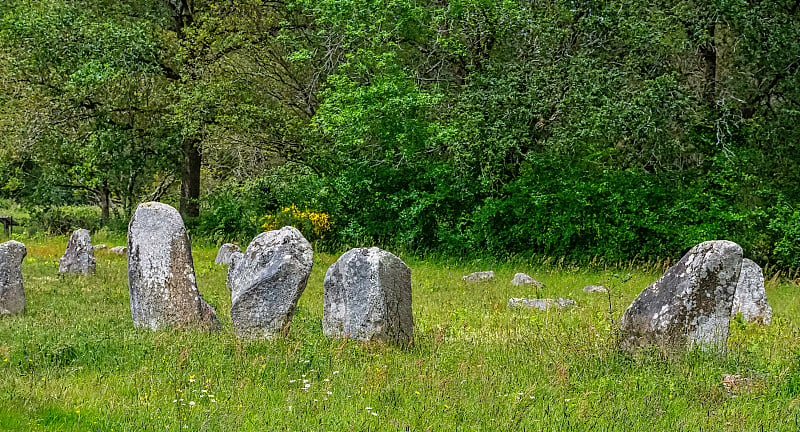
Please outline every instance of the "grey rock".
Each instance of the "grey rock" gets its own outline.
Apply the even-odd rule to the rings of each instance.
[[[93,246],[93,249],[95,252],[99,250],[106,249],[107,249],[107,245],[105,244],[98,244]]]
[[[230,263],[227,279],[228,284],[232,289],[232,302],[231,317],[235,333],[243,338],[271,338],[288,334],[296,305],[305,288],[313,266],[313,253],[311,245],[295,227],[284,227],[278,230],[261,233],[249,244],[245,252],[232,252],[237,258]]]
[[[515,298],[511,298],[506,307],[510,309],[517,308],[530,308],[544,311],[550,308],[554,308],[558,309],[575,306],[578,304],[573,300],[560,298],[552,299],[537,299]]]
[[[324,282],[323,334],[333,338],[350,338],[362,340],[377,340],[404,344],[411,341],[413,334],[411,278],[411,270],[400,258],[376,247],[352,249],[341,256],[327,271]]]
[[[89,231],[84,229],[80,229],[72,232],[65,252],[59,262],[59,273],[70,273],[86,275],[95,273],[95,259]]]
[[[480,272],[475,272],[468,275],[462,277],[462,281],[469,283],[476,283],[487,282],[494,279],[495,275],[493,271],[482,271]]]
[[[27,253],[25,245],[16,241],[8,241],[0,244],[0,315],[15,315],[24,313],[25,298],[21,268],[22,262]]]
[[[126,256],[127,254],[127,247],[123,246],[116,246],[109,249],[109,253],[113,253],[113,254],[121,256]]]
[[[226,278],[226,285],[231,288],[232,280],[232,274],[231,269],[235,267],[237,263],[244,258],[244,254],[241,252],[233,252],[229,259],[229,267],[228,272]]]
[[[634,353],[640,347],[653,345],[668,351],[684,350],[694,347],[723,350],[728,336],[732,304],[742,264],[742,249],[738,244],[725,240],[705,242],[695,246],[673,266],[669,268],[661,278],[649,286],[636,298],[625,312],[620,323],[622,348]]]
[[[514,277],[511,282],[512,285],[517,286],[529,285],[534,286],[540,288],[544,287],[544,284],[534,279],[530,276],[524,273],[516,273]]]
[[[583,291],[587,293],[608,293],[608,289],[604,286],[590,285],[583,288]]]
[[[231,257],[234,252],[238,252],[241,253],[241,250],[239,246],[231,243],[224,243],[220,248],[217,255],[215,260],[215,264],[230,265],[231,261]]]
[[[156,202],[147,202],[139,205],[129,224],[128,231],[128,274],[132,317],[136,327],[145,327],[155,330],[166,327],[196,325],[211,329],[220,329],[220,324],[212,307],[205,302],[197,288],[189,238],[180,214],[171,206]]]
[[[742,262],[741,270],[733,303],[731,315],[733,318],[740,313],[745,320],[759,322],[767,325],[771,325],[772,310],[767,300],[765,289],[763,271],[756,263],[749,259],[745,258]]]

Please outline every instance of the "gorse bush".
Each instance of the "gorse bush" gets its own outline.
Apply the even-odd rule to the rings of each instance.
[[[262,228],[266,231],[276,230],[286,226],[292,226],[298,229],[310,242],[319,239],[323,239],[325,234],[331,230],[332,226],[329,215],[325,213],[306,210],[300,211],[294,203],[289,207],[282,207],[279,211],[274,214],[267,214],[260,219]]]

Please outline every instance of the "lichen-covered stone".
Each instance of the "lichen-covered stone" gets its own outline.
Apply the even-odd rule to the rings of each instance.
[[[522,286],[527,285],[534,286],[540,288],[544,287],[544,284],[534,279],[530,276],[524,273],[516,273],[512,279],[511,284],[515,286]]]
[[[653,345],[668,351],[682,350],[696,346],[707,349],[724,349],[729,329],[732,304],[742,264],[742,248],[731,241],[708,241],[695,246],[676,264],[668,269],[660,279],[649,286],[637,297],[623,315],[620,326],[622,348],[635,353],[636,348]]]
[[[105,244],[98,244],[93,246],[93,249],[95,252],[100,250],[107,249],[107,245]]]
[[[15,315],[24,313],[25,298],[21,268],[22,262],[27,253],[25,245],[16,241],[10,241],[0,244],[0,315]]]
[[[89,231],[84,229],[80,229],[72,232],[65,252],[59,262],[59,273],[70,273],[86,275],[95,273],[96,269],[95,264],[94,252]]]
[[[215,264],[230,265],[231,261],[232,254],[236,252],[242,253],[239,246],[231,243],[224,243],[220,248],[217,255],[215,260]]]
[[[479,283],[486,282],[490,281],[494,279],[495,275],[493,271],[483,271],[479,272],[475,272],[468,275],[462,277],[462,281],[469,283]]]
[[[313,252],[310,244],[296,228],[284,226],[282,229],[261,233],[250,243],[244,253],[234,251],[230,256],[237,256],[230,264],[227,278],[228,284],[232,289],[232,302],[231,317],[235,333],[240,337],[251,338],[271,338],[288,334],[296,305],[305,288],[313,266]]]
[[[220,328],[220,324],[212,307],[205,302],[197,288],[189,239],[181,215],[171,206],[156,202],[149,202],[139,205],[130,222],[128,229],[128,267],[131,308],[134,325],[138,327],[145,327],[155,330],[166,327],[194,325],[214,329]]]
[[[746,258],[742,261],[742,266],[733,303],[731,315],[733,317],[741,313],[745,320],[756,322],[760,322],[766,325],[771,325],[772,310],[767,300],[765,289],[764,278],[762,269],[754,262]]]
[[[344,254],[328,269],[324,281],[323,334],[333,338],[350,338],[362,340],[377,340],[401,343],[409,343],[413,335],[412,297],[411,286],[411,270],[400,258],[386,251],[373,247],[352,249]]]
[[[578,304],[573,300],[560,298],[552,299],[541,299],[511,298],[507,304],[507,308],[511,309],[516,308],[527,308],[545,311],[550,308],[562,309],[563,308],[576,306]]]

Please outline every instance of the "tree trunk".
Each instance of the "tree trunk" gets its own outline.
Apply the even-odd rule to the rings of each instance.
[[[110,214],[110,191],[106,181],[100,191],[100,197],[101,217],[102,221],[106,222],[109,218]]]
[[[716,40],[715,37],[716,23],[712,23],[707,29],[710,36],[710,40],[706,45],[701,48],[701,53],[704,62],[703,81],[703,97],[712,108],[716,102],[717,57],[715,44]]]
[[[195,138],[185,138],[183,145],[183,150],[184,154],[181,186],[180,207],[180,212],[183,217],[199,217],[200,172],[201,168],[201,154],[199,144],[199,140]]]

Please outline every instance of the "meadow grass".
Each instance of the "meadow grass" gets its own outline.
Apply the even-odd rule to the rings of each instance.
[[[134,328],[130,313],[125,259],[99,251],[96,276],[58,276],[58,260],[66,245],[67,237],[21,239],[29,248],[23,267],[27,303],[25,315],[0,319],[0,429],[61,431],[192,430],[368,431],[589,430],[798,430],[800,399],[798,287],[791,283],[768,282],[767,293],[775,314],[771,327],[734,320],[726,353],[692,352],[676,358],[654,351],[632,358],[616,349],[615,330],[620,315],[640,291],[660,275],[658,266],[614,270],[596,266],[567,265],[557,260],[441,261],[402,256],[412,270],[415,338],[408,347],[327,339],[322,333],[323,277],[336,255],[315,253],[313,273],[296,310],[289,337],[268,341],[243,342],[232,335],[230,290],[225,285],[226,267],[213,264],[216,248],[196,245],[193,254],[199,288],[223,322],[221,333],[186,328],[155,332]],[[557,311],[506,310],[509,297],[563,297],[577,300],[578,307]],[[495,282],[466,286],[460,278],[471,271],[495,270]],[[545,288],[513,287],[510,282],[515,272],[526,272],[545,284]],[[613,286],[611,296],[582,293],[583,286],[592,284]],[[729,389],[723,385],[723,374],[740,374],[744,379]],[[122,238],[95,238],[95,243],[125,244]]]

